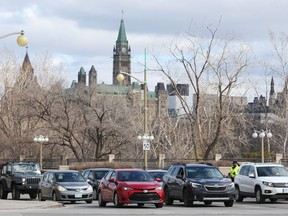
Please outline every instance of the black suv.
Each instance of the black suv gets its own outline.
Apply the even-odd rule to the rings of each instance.
[[[165,201],[166,205],[172,205],[174,200],[184,201],[184,206],[192,206],[194,201],[199,201],[204,202],[205,205],[210,205],[214,202],[224,202],[226,207],[232,207],[234,202],[235,196],[235,190],[234,183],[229,179],[225,178],[223,174],[215,167],[211,165],[207,164],[184,164],[176,164],[171,166],[168,171],[163,178],[163,185],[165,196]]]
[[[1,173],[0,186],[0,199],[7,199],[8,192],[12,192],[12,199],[19,200],[21,194],[29,194],[31,199],[37,198],[38,184],[41,178],[41,174],[40,169],[38,163],[30,162],[8,162],[3,165]]]

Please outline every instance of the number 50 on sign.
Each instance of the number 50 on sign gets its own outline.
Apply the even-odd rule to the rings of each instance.
[[[143,150],[150,150],[150,143],[148,143],[144,142],[143,145]]]

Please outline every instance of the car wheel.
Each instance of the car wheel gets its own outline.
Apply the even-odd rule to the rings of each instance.
[[[193,205],[193,201],[190,201],[189,198],[188,194],[187,189],[185,189],[183,190],[183,194],[184,206],[187,207],[191,207]]]
[[[38,200],[41,201],[45,201],[45,199],[44,199],[41,191],[39,191],[38,194]]]
[[[173,199],[170,198],[169,191],[168,187],[167,186],[164,190],[164,200],[166,205],[173,205]]]
[[[3,185],[1,185],[0,188],[0,198],[3,199],[7,199],[8,193],[8,192],[4,190]]]
[[[106,202],[102,200],[102,195],[99,190],[98,197],[98,205],[101,207],[105,207],[106,206]]]
[[[265,198],[262,194],[261,188],[259,187],[257,188],[256,189],[255,194],[256,202],[259,203],[264,203],[265,202]]]
[[[138,205],[137,203],[138,207],[144,207],[145,204],[143,203],[138,203]]]
[[[155,206],[157,208],[162,208],[163,207],[163,203],[156,203]]]
[[[244,197],[240,194],[240,191],[239,187],[236,187],[236,189],[235,198],[236,202],[243,202]]]
[[[85,201],[87,204],[91,204],[93,200],[87,200]]]
[[[269,198],[271,202],[277,202],[278,199],[276,198]]]
[[[20,191],[14,186],[12,186],[12,199],[17,200],[21,199],[20,198]]]
[[[225,207],[232,207],[234,203],[234,200],[228,200],[230,201],[225,201],[224,203]]]
[[[212,201],[204,201],[204,204],[207,205],[211,205],[212,203]]]
[[[37,192],[33,193],[30,193],[29,195],[31,200],[32,199],[36,199],[37,197]]]
[[[54,201],[58,201],[57,197],[56,192],[53,192],[52,197],[53,202]]]
[[[120,207],[124,205],[122,204],[121,204],[119,200],[119,196],[117,192],[115,192],[114,197],[114,198],[113,202],[115,207]]]

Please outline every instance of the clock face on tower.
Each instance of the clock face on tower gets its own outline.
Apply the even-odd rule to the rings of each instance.
[[[122,49],[122,52],[126,52],[126,48],[124,46]]]

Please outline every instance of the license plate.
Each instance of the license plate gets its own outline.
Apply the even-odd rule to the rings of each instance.
[[[75,198],[82,198],[82,194],[80,193],[76,193],[75,196]]]

